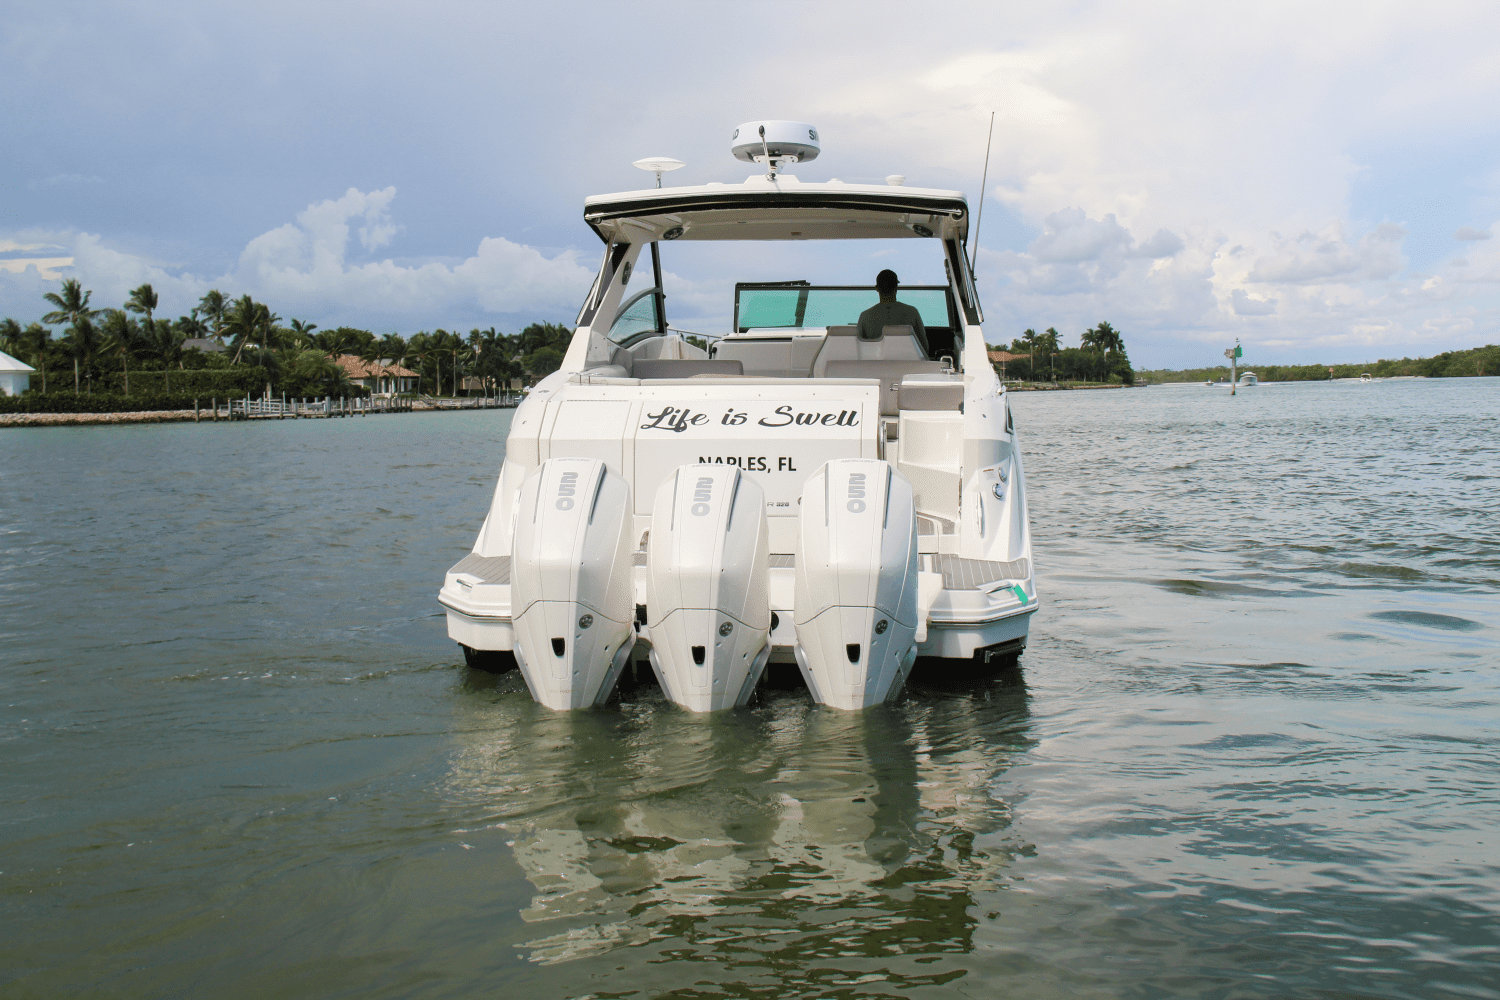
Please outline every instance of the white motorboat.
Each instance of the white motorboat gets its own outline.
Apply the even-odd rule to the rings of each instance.
[[[1239,376],[1237,384],[1241,387],[1258,385],[1258,376],[1253,372],[1246,371]]]
[[[439,596],[450,632],[474,666],[519,667],[535,700],[557,710],[603,704],[629,662],[648,660],[666,696],[691,711],[728,710],[751,699],[768,663],[795,664],[815,701],[856,710],[896,696],[913,670],[938,674],[1013,663],[1023,649],[1037,601],[1022,463],[1006,391],[988,361],[966,242],[971,214],[960,192],[888,185],[801,182],[782,168],[819,154],[815,128],[792,122],[756,122],[738,129],[734,154],[766,168],[742,183],[648,189],[586,198],[583,218],[604,243],[603,260],[560,370],[540,381],[515,410],[492,506],[470,554],[449,569]],[[736,283],[730,328],[695,345],[666,322],[659,242],[683,254],[700,241],[925,240],[947,275],[947,283],[900,287],[897,297],[921,315],[929,349],[908,325],[858,329],[860,314],[879,300],[875,287],[801,281]],[[627,295],[632,273],[644,278],[642,255],[649,256],[649,288]],[[677,161],[660,159],[637,164],[661,171]]]

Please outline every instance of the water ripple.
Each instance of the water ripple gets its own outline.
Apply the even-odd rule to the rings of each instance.
[[[495,990],[536,997],[1381,997],[1499,997],[1500,866],[1495,863],[1500,697],[1500,455],[1496,379],[1268,387],[1231,397],[1192,388],[1017,396],[1043,603],[1020,674],[914,688],[898,703],[856,716],[815,708],[800,691],[770,691],[751,709],[701,720],[676,710],[645,682],[606,710],[560,715],[535,706],[516,673],[494,677],[464,670],[432,600],[443,569],[466,550],[488,504],[509,413],[451,414],[321,422],[40,429],[9,433],[0,487],[0,902],[10,919],[0,943],[0,988],[14,994],[455,997]]]

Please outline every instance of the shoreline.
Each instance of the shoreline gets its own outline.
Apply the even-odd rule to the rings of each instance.
[[[216,421],[211,411],[170,410],[166,411],[135,411],[104,413],[0,413],[0,428],[36,426],[71,426],[181,422],[222,423],[243,422],[244,416],[226,417],[222,412]],[[283,419],[324,419],[347,416],[388,415],[383,411],[371,411],[367,413],[318,413],[253,415],[250,420],[256,422]],[[399,412],[410,413],[462,412],[490,409],[514,409],[514,407],[484,407],[419,405]]]
[[[22,413],[0,414],[0,427],[19,426],[72,425],[170,422],[193,421],[195,417],[194,410],[174,410],[170,411],[144,411],[109,413]]]
[[[1023,391],[1077,391],[1086,390],[1141,388],[1146,385],[1142,382],[1132,386],[1120,384],[1087,383],[1077,384],[1037,383],[1026,383],[1015,386],[1006,381],[1006,390],[1014,392]]]

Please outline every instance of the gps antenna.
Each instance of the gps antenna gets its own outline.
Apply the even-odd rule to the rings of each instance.
[[[667,157],[650,157],[635,161],[631,164],[637,168],[656,173],[656,187],[661,189],[663,173],[678,169],[686,165],[682,161]]]
[[[993,127],[995,112],[992,111],[987,140],[985,161],[981,185],[981,195],[973,235],[974,253],[970,255],[971,278],[974,274],[977,257],[979,228],[982,223],[982,212],[987,181],[987,170],[993,134]]]

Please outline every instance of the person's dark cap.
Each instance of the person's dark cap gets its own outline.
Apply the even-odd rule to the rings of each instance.
[[[886,293],[895,291],[898,285],[898,277],[895,272],[889,269],[884,269],[876,276],[875,283],[877,290],[882,293]]]

